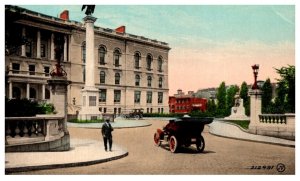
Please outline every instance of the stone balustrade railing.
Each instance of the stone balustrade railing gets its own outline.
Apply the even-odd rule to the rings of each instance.
[[[278,124],[287,124],[287,119],[285,114],[263,114],[259,115],[259,122],[262,123]]]
[[[5,136],[6,145],[20,145],[24,144],[55,140],[60,138],[64,136],[64,117],[50,116],[46,116],[43,115],[35,117],[5,117]]]

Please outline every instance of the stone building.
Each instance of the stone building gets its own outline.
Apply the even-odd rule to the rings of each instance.
[[[79,112],[82,104],[81,91],[84,86],[85,80],[85,66],[86,49],[85,48],[85,27],[82,23],[69,20],[68,11],[62,12],[59,18],[46,15],[15,6],[5,6],[5,60],[6,80],[5,93],[7,98],[24,98],[35,99],[39,101],[47,101],[51,100],[49,87],[47,81],[56,63],[56,57],[61,57],[60,60],[67,75],[67,79],[72,82],[68,87],[68,114],[75,114]],[[116,30],[94,26],[95,34],[94,45],[95,57],[95,85],[99,92],[99,113],[114,113],[118,114],[127,112],[134,108],[143,108],[145,112],[169,112],[168,100],[169,96],[168,79],[168,55],[170,48],[167,43],[139,36],[126,33],[124,25]],[[58,46],[62,51],[55,53]],[[101,22],[101,17],[97,20]]]

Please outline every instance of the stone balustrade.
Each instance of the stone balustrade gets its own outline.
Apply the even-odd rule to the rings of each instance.
[[[259,116],[259,122],[262,123],[278,124],[287,124],[287,120],[285,115],[283,114],[262,114],[260,115]]]
[[[5,117],[5,136],[6,145],[20,145],[24,144],[41,142],[54,140],[59,139],[64,136],[64,117],[50,116],[40,115],[42,116],[30,117]]]

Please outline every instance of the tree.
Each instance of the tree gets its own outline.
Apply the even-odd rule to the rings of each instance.
[[[248,117],[250,114],[250,102],[248,94],[248,87],[246,82],[243,82],[241,86],[240,94],[240,98],[244,99],[243,100],[243,105],[245,109],[245,113]]]
[[[295,66],[289,65],[287,66],[289,67],[283,67],[279,69],[277,69],[275,68],[277,72],[281,77],[281,79],[276,79],[278,80],[277,97],[275,101],[276,104],[280,106],[284,106],[285,113],[286,112],[295,112]]]
[[[215,100],[214,99],[210,99],[207,104],[207,111],[210,115],[211,113],[211,116],[214,116],[216,111],[216,107],[217,109],[215,102]]]
[[[226,89],[225,82],[222,82],[217,90],[217,96],[216,94],[217,100],[217,114],[221,115],[219,116],[224,116],[226,111]]]
[[[239,87],[236,85],[232,85],[234,86],[230,86],[227,91],[226,102],[227,106],[225,107],[227,107],[226,112],[228,115],[231,113],[231,109],[235,104],[235,96],[238,91],[239,91]]]
[[[262,87],[263,94],[262,95],[262,113],[269,113],[273,112],[271,110],[273,105],[272,100],[272,87],[270,79],[268,78],[265,82]]]

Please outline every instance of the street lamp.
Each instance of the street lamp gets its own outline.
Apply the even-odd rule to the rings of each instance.
[[[257,77],[259,68],[259,65],[258,64],[254,64],[252,67],[254,76],[254,83],[252,87],[253,91],[255,89],[258,89],[257,81]]]

